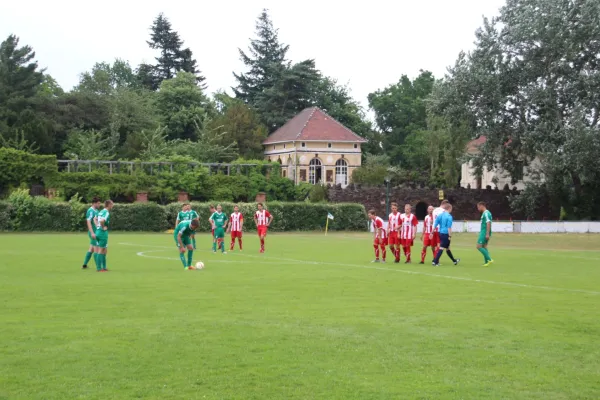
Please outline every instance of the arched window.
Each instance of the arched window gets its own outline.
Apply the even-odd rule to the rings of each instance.
[[[322,177],[322,165],[321,161],[317,158],[314,158],[310,161],[309,166],[309,183],[314,184],[318,183],[321,181]]]
[[[348,172],[347,161],[344,159],[339,159],[336,163],[336,168],[335,166],[336,174],[336,185],[339,184],[343,187],[346,187],[348,184]]]

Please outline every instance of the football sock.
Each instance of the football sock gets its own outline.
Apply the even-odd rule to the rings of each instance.
[[[100,254],[96,253],[93,254],[93,255],[96,266],[96,269],[98,270],[102,269],[101,268]]]
[[[192,264],[193,258],[193,250],[188,250],[187,265],[189,268]]]
[[[385,246],[381,246],[382,258],[384,261],[386,258],[386,248]]]
[[[183,253],[179,253],[181,262],[182,262],[184,268],[187,267],[185,256],[185,254]]]
[[[194,236],[192,239],[193,249],[196,249],[196,240]]]
[[[484,258],[484,262],[486,263],[491,260],[491,257],[487,248],[480,248],[479,251],[483,254]]]
[[[379,259],[379,245],[375,245],[377,244],[373,245],[376,259]]]
[[[483,255],[484,259],[484,263],[487,263],[487,257],[484,251],[484,248],[478,248],[478,251]]]
[[[264,249],[264,245],[265,243],[264,238],[262,238],[260,239],[261,249]]]
[[[219,247],[222,252],[225,252],[224,240],[220,240],[220,242]]]
[[[213,241],[212,249],[214,253],[215,250],[216,252],[217,246],[216,248],[217,244],[216,241]]]
[[[432,253],[433,257],[435,257],[437,252],[437,249],[432,247]]]
[[[230,245],[230,251],[233,251],[234,249],[235,243],[235,239],[232,239]]]
[[[242,239],[240,238],[238,238],[239,245],[239,249],[242,250]]]
[[[439,249],[436,254],[434,259],[434,263],[436,264],[440,264],[439,263],[440,258],[443,253],[443,250],[441,249]]]
[[[422,250],[421,255],[421,262],[424,262],[426,255],[427,248],[425,246]]]
[[[454,258],[452,253],[450,249],[447,249],[446,252],[447,254],[453,262],[456,262],[455,258]]]
[[[82,264],[87,266],[91,258],[93,253],[88,251],[85,256],[84,263]]]

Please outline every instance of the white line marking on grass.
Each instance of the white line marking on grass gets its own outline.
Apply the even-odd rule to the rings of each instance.
[[[156,259],[161,259],[175,261],[180,261],[180,258],[146,255],[150,253],[164,252],[166,250],[152,250],[150,251],[137,252],[136,255],[142,257]],[[214,263],[212,262],[227,263],[254,263],[254,261],[244,260],[212,260],[212,259],[207,262]],[[278,265],[285,264],[291,264],[290,262],[272,261],[266,261],[265,264],[274,264]],[[292,263],[297,265],[297,262]]]
[[[413,275],[418,275],[439,278],[470,282],[483,283],[496,285],[553,291],[558,291],[596,295],[600,295],[599,291],[586,290],[582,289],[573,289],[533,285],[509,282],[496,281],[457,276],[453,276],[417,271],[380,267],[341,263],[323,262],[308,261],[302,260],[245,254],[237,253],[233,253],[233,255],[255,258],[287,261],[293,263],[319,265],[334,266],[338,267],[342,266],[346,267],[386,271],[397,272]],[[118,243],[121,245],[142,247],[165,248],[172,249],[172,247],[156,246],[152,246],[128,243]],[[171,260],[179,260],[177,259],[167,258]],[[150,251],[137,253],[148,253]]]
[[[600,250],[584,249],[555,249],[557,248],[528,247],[493,245],[492,250],[496,249],[503,250],[518,250],[542,253],[555,252],[583,252],[600,253]],[[372,238],[372,233],[361,236],[352,236],[340,234],[338,235],[333,235],[330,237],[363,241]],[[475,240],[473,246],[463,245],[453,245],[452,248],[459,249],[476,249]],[[318,234],[313,235],[299,234],[294,235],[303,238],[315,238]],[[477,233],[458,233],[458,235],[469,235],[476,239]],[[415,246],[417,246],[416,240],[415,238]],[[530,236],[535,234],[526,234]]]

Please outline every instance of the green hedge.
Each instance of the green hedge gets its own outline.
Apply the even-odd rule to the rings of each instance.
[[[268,177],[255,168],[245,171],[248,175],[240,174],[229,175],[219,174],[209,174],[207,169],[198,167],[195,171],[177,172],[165,172],[149,175],[144,173],[128,174],[123,173],[109,174],[100,171],[92,172],[67,172],[59,173],[48,178],[45,182],[45,187],[57,189],[63,198],[68,199],[77,194],[82,197],[84,201],[89,202],[95,196],[102,198],[134,199],[137,192],[148,192],[150,200],[163,204],[167,204],[177,200],[177,196],[180,191],[185,191],[194,199],[200,201],[209,201],[215,199],[233,202],[245,202],[252,201],[258,192],[266,192],[269,199],[280,201],[295,201],[304,200],[309,192],[306,185],[295,186],[292,181],[279,175],[279,169],[274,169]]]
[[[82,231],[86,229],[85,216],[88,205],[76,201],[64,202],[55,202],[42,197],[30,197],[25,190],[12,192],[8,202],[0,202],[0,230],[9,231]],[[356,204],[330,204],[324,203],[314,204],[302,202],[297,203],[269,202],[267,208],[274,217],[274,221],[270,228],[274,231],[310,231],[324,229],[328,211],[336,218],[329,223],[330,230],[362,231],[366,229],[367,216],[363,206]],[[164,206],[153,203],[136,203],[132,204],[115,204],[111,217],[111,229],[117,231],[136,231],[161,232],[174,227],[177,214],[181,208],[181,204],[175,203]],[[244,231],[255,230],[253,217],[257,205],[253,203],[239,203],[240,209],[245,218]],[[192,203],[193,208],[200,214],[201,231],[208,231],[210,227],[208,220],[210,215],[209,203]],[[230,214],[233,210],[234,203],[225,202],[221,204],[225,213]]]
[[[4,192],[11,187],[18,187],[22,185],[41,184],[47,179],[49,179],[56,175],[58,170],[56,156],[52,155],[37,155],[14,149],[1,147],[0,150],[0,193]]]
[[[13,209],[12,205],[8,202],[2,201],[0,204],[0,231],[8,231],[13,230],[13,224],[14,216]]]

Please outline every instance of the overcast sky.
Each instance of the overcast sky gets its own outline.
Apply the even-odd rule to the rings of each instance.
[[[268,8],[282,42],[290,45],[288,56],[293,62],[314,57],[317,66],[323,73],[349,85],[353,96],[366,106],[366,98],[369,93],[398,81],[402,73],[414,78],[421,69],[431,70],[438,78],[444,75],[447,66],[453,64],[460,50],[469,50],[473,46],[474,32],[482,23],[482,16],[495,16],[505,0],[430,0],[426,1],[402,0],[374,0],[356,3],[331,0],[307,0],[296,2],[279,0],[177,1],[156,1],[106,0],[99,2],[75,0],[34,0],[26,2],[7,1],[2,4],[0,14],[0,41],[12,33],[20,37],[20,44],[33,46],[40,64],[67,90],[77,84],[80,73],[91,68],[95,62],[125,59],[135,66],[142,62],[153,62],[154,53],[146,44],[153,19],[163,11],[187,46],[191,48],[201,70],[206,77],[210,92],[235,86],[232,71],[243,71],[243,64],[239,61],[238,48],[246,49],[254,32],[255,21],[263,8]]]

